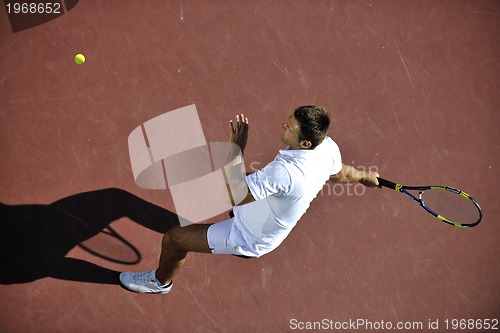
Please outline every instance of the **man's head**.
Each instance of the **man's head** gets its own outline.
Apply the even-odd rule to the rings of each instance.
[[[322,142],[326,135],[330,123],[330,119],[326,109],[320,106],[301,106],[295,110],[293,115],[288,118],[287,123],[282,124],[283,130],[281,136],[282,141],[290,147],[290,149],[313,149]]]

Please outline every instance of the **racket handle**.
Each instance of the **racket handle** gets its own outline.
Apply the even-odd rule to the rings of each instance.
[[[377,178],[379,182],[379,185],[389,188],[396,190],[395,189],[397,184],[382,178],[378,177]]]

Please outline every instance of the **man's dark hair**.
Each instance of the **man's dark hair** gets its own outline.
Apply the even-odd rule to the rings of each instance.
[[[330,124],[330,119],[326,109],[320,106],[315,106],[311,105],[309,106],[301,106],[294,111],[294,116],[300,125],[299,141],[306,140],[310,141],[312,145],[309,149],[313,149],[322,142],[326,135]]]

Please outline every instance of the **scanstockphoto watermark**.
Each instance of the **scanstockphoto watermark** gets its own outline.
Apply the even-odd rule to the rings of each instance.
[[[305,321],[294,318],[289,320],[289,328],[293,331],[325,331],[340,332],[345,331],[349,332],[358,331],[362,332],[371,331],[375,331],[385,332],[389,331],[398,332],[408,331],[410,332],[425,331],[454,330],[458,330],[462,331],[466,330],[473,331],[482,331],[486,332],[493,331],[498,331],[500,322],[498,318],[481,318],[441,319],[427,319],[427,321],[396,321],[398,322],[379,320],[381,321],[375,321],[363,318],[344,320],[346,321],[338,321],[326,318],[316,321]]]
[[[355,183],[341,184],[337,183],[327,182],[318,194],[318,196],[360,196],[364,195],[366,191],[366,187],[359,183]]]
[[[424,323],[419,321],[403,321],[395,322],[380,320],[382,321],[371,321],[367,319],[350,319],[346,321],[337,321],[325,318],[318,321],[302,321],[294,318],[289,320],[289,328],[294,331],[309,331],[313,330],[318,331],[322,330],[325,331],[336,331],[334,332],[343,331],[380,331],[384,332],[389,330],[412,331],[422,330],[424,327]]]
[[[366,192],[367,187],[359,183],[349,183],[345,184],[335,183],[331,181],[327,181],[323,188],[322,188],[318,194],[318,196],[363,196]],[[250,173],[258,171],[265,166],[259,162],[251,162],[249,165],[249,171]],[[378,172],[378,166],[357,166],[356,168],[359,170],[366,171]],[[267,176],[272,178],[272,174]]]

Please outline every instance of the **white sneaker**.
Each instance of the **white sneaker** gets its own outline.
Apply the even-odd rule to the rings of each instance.
[[[120,281],[123,286],[132,291],[139,293],[164,294],[167,294],[171,289],[173,285],[172,281],[167,285],[163,287],[158,286],[157,280],[155,275],[156,269],[151,271],[134,273],[136,272],[124,272],[120,274]]]

